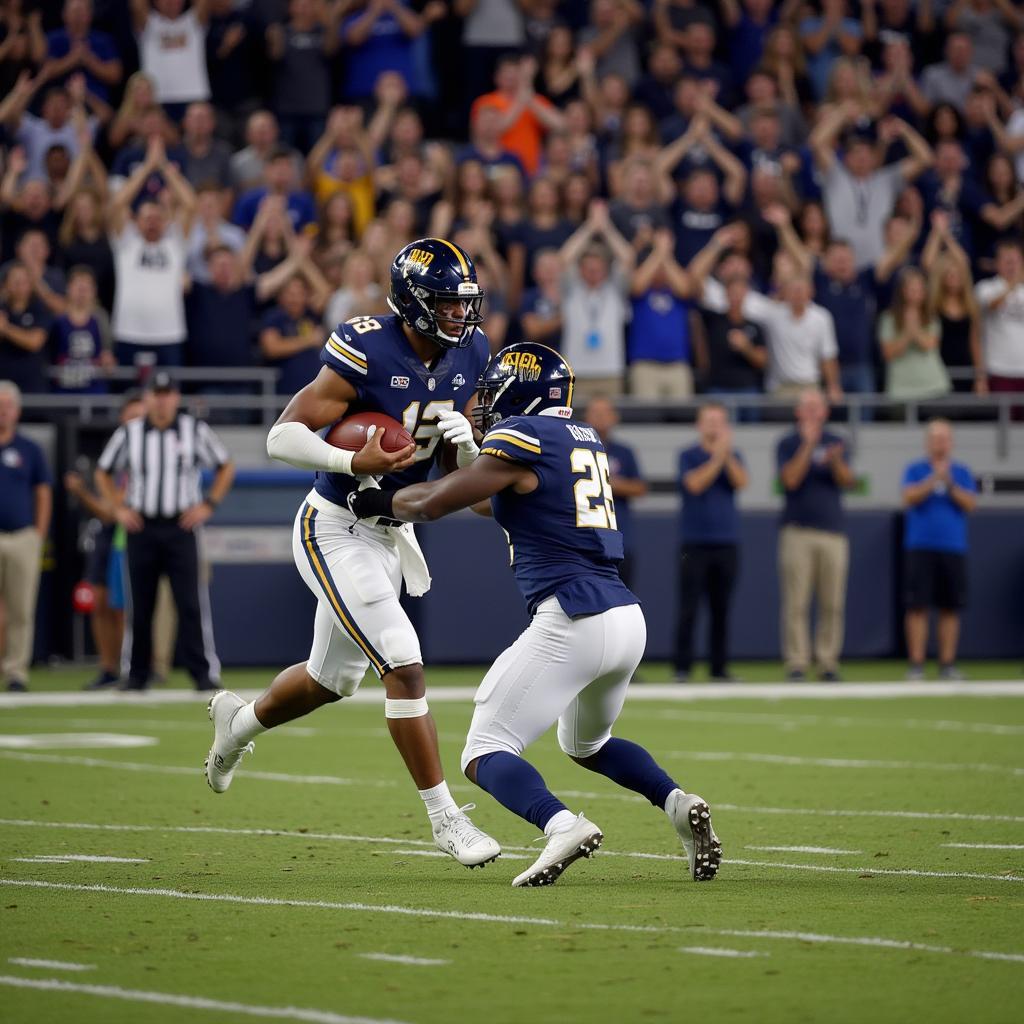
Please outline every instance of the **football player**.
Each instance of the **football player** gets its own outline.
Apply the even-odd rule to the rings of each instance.
[[[572,812],[548,790],[540,774],[520,755],[556,721],[560,748],[578,764],[640,794],[665,811],[682,841],[694,881],[714,879],[723,856],[706,801],[683,791],[642,746],[610,735],[645,647],[647,627],[638,601],[616,572],[623,550],[612,497],[608,456],[595,429],[572,418],[573,372],[557,352],[537,343],[507,346],[492,359],[478,385],[477,413],[485,431],[478,458],[442,480],[394,489],[364,489],[349,495],[349,506],[364,522],[381,515],[388,521],[425,522],[490,499],[494,517],[508,535],[514,573],[532,618],[527,630],[494,662],[475,695],[475,711],[461,762],[468,777],[507,808],[545,832],[547,842],[537,861],[512,881],[514,887],[552,884],[572,862],[597,850],[604,838],[596,824]]]
[[[256,701],[247,703],[226,690],[209,702],[216,735],[206,763],[207,781],[216,793],[227,790],[239,761],[257,735],[356,692],[369,665],[384,684],[386,723],[424,802],[437,846],[467,867],[482,865],[499,856],[499,844],[474,826],[452,798],[441,767],[435,726],[427,706],[421,651],[416,633],[399,600],[403,577],[410,595],[425,593],[431,581],[411,527],[392,519],[360,524],[346,506],[346,499],[366,478],[379,474],[390,489],[425,480],[442,450],[442,439],[454,448],[458,465],[470,464],[479,451],[467,415],[475,401],[473,385],[488,360],[488,342],[480,327],[482,294],[472,262],[462,249],[443,239],[429,238],[406,245],[393,260],[388,301],[394,315],[357,317],[336,327],[321,350],[319,375],[294,396],[268,434],[267,453],[294,466],[318,470],[315,484],[300,507],[293,530],[293,554],[300,573],[318,600],[309,659],[282,671]],[[316,432],[357,411],[379,411],[403,423],[416,442],[393,454],[382,450],[380,436],[372,436],[356,454],[329,445]]]

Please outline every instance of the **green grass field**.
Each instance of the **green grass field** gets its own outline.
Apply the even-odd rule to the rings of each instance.
[[[386,734],[379,705],[344,702],[259,739],[227,795],[208,791],[200,769],[212,734],[203,703],[162,703],[160,692],[122,704],[0,707],[0,908],[0,1017],[5,1023],[243,1021],[256,1016],[331,1024],[388,1020],[412,1024],[720,1020],[772,1022],[1020,1020],[1024,982],[1024,698],[1017,696],[896,698],[639,700],[628,703],[618,731],[647,745],[684,786],[709,799],[726,858],[715,883],[689,882],[674,834],[663,813],[564,759],[550,734],[530,752],[551,786],[605,830],[605,848],[548,889],[512,890],[509,880],[536,854],[535,832],[454,774],[472,707],[468,700],[432,704],[457,799],[478,802],[474,819],[505,845],[505,856],[483,871],[470,872],[434,852],[418,799]],[[900,679],[898,663],[850,663],[847,679]],[[84,674],[36,672],[33,690],[76,689]],[[1020,678],[1020,664],[966,665],[973,678]],[[430,684],[475,682],[478,670],[432,670]],[[740,665],[745,679],[779,678],[778,668]],[[265,673],[232,673],[233,687],[261,687]],[[654,665],[642,677],[663,680],[668,670]]]

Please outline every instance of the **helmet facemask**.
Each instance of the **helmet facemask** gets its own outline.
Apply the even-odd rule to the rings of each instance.
[[[477,327],[483,322],[481,309],[484,293],[474,281],[460,284],[457,292],[437,292],[422,286],[412,286],[407,294],[411,297],[404,310],[397,307],[394,298],[389,296],[389,304],[414,330],[445,348],[466,348],[471,344]],[[438,317],[437,306],[445,303],[460,304],[466,309],[463,316],[452,316]],[[442,330],[440,324],[442,319],[460,327],[459,333],[454,335]]]

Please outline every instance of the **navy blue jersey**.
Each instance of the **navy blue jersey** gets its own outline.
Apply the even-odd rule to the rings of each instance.
[[[640,602],[619,578],[617,566],[623,557],[623,540],[617,524],[611,488],[609,457],[595,430],[584,423],[553,415],[510,417],[488,431],[481,445],[482,454],[523,463],[537,475],[540,484],[532,493],[519,495],[509,488],[492,497],[493,516],[509,538],[514,573],[531,615],[542,600],[555,595],[565,614],[573,618],[602,612],[611,608]]]
[[[346,415],[369,411],[383,413],[402,423],[417,442],[416,462],[407,469],[382,479],[384,489],[394,489],[426,481],[437,453],[440,436],[436,424],[437,415],[444,409],[462,411],[469,401],[489,357],[489,343],[481,330],[476,331],[471,345],[463,349],[444,349],[429,369],[412,349],[397,315],[358,317],[336,327],[320,353],[320,360],[350,383],[358,395],[350,405]],[[315,488],[326,499],[344,506],[347,494],[359,485],[351,475],[318,473]]]

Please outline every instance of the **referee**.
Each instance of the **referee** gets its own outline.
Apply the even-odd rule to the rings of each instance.
[[[182,659],[198,690],[218,689],[220,665],[215,652],[207,586],[200,581],[196,528],[208,520],[231,486],[235,469],[222,443],[207,424],[180,410],[180,391],[167,371],[156,371],[151,378],[144,397],[145,415],[119,426],[107,444],[97,464],[96,484],[126,530],[130,619],[122,661],[130,666],[122,690],[145,690],[149,683],[152,660],[152,625],[159,579],[167,574],[178,613],[178,638]],[[200,468],[214,468],[217,473],[206,497],[200,489]],[[123,473],[127,483],[123,492],[115,483],[113,474]]]

